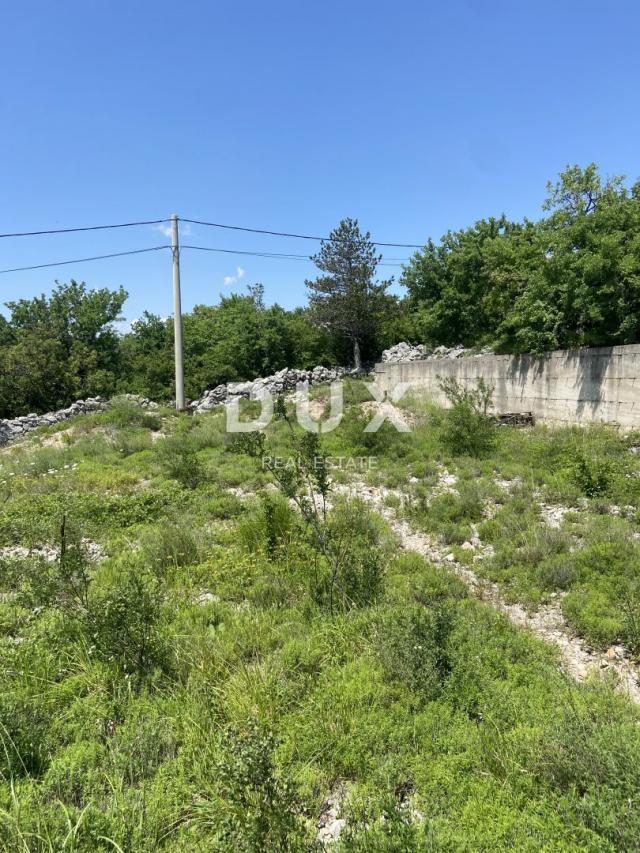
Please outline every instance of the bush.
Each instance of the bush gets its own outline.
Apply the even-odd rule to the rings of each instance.
[[[143,677],[151,673],[155,667],[168,668],[169,659],[167,641],[161,627],[161,619],[163,596],[161,586],[155,577],[135,570],[121,572],[106,588],[94,593],[90,603],[89,624],[96,653],[102,660],[115,662],[125,673]]]
[[[544,589],[566,589],[577,579],[577,571],[575,561],[570,556],[562,555],[560,557],[541,563],[538,569],[538,575],[541,587]]]
[[[79,741],[68,746],[57,754],[48,769],[43,781],[43,791],[48,798],[61,800],[82,809],[98,793],[106,793],[108,786],[105,770],[108,758],[106,746],[92,741]]]
[[[426,699],[434,699],[440,694],[451,667],[448,650],[449,639],[454,625],[454,610],[449,602],[439,601],[428,607],[414,607],[400,611],[392,611],[383,621],[377,632],[376,639],[377,652],[387,678],[402,683],[415,693]]]
[[[454,523],[478,521],[482,519],[484,508],[484,497],[476,482],[461,482],[457,488],[457,493],[448,492],[435,496],[424,510],[432,526],[437,529],[441,523]]]
[[[384,585],[384,578],[389,556],[388,544],[383,539],[378,522],[366,506],[358,501],[345,503],[332,511],[326,524],[322,524],[313,531],[312,538],[315,547],[323,558],[320,562],[324,569],[314,580],[314,595],[318,603],[332,611],[336,609],[346,610],[356,607],[370,605],[381,596]]]
[[[169,518],[144,533],[141,543],[145,560],[157,575],[162,576],[169,570],[198,563],[202,553],[202,544],[192,525],[185,519],[180,520]]]
[[[374,453],[392,458],[402,456],[407,444],[407,435],[398,431],[389,421],[385,420],[379,429],[374,432],[366,432],[365,428],[371,423],[374,412],[373,410],[367,414],[359,411],[352,413],[347,411],[336,433],[336,438],[346,441],[350,447],[354,448],[355,453],[359,455],[368,455]]]
[[[196,829],[203,828],[208,834],[213,830],[220,849],[249,853],[268,850],[292,853],[309,849],[293,783],[277,771],[273,757],[275,738],[271,732],[261,730],[256,723],[252,722],[243,731],[231,726],[225,730],[223,741],[215,755],[211,772],[199,787],[201,792],[188,812],[184,814],[182,822]]]
[[[284,398],[280,396],[275,407],[276,415],[289,426],[289,435],[292,441],[291,454],[294,464],[281,467],[274,464],[272,456],[263,457],[263,463],[272,476],[282,496],[296,505],[307,528],[310,543],[319,558],[314,561],[310,581],[316,602],[332,612],[336,609],[347,610],[356,606],[365,606],[376,600],[382,591],[387,557],[379,526],[374,517],[364,505],[358,501],[343,503],[330,512],[327,498],[331,488],[327,458],[318,434],[305,432],[301,435],[296,433],[288,413]],[[264,435],[260,433],[249,433],[236,438],[230,448],[233,452],[246,453],[256,458],[264,451]],[[273,538],[275,517],[271,518],[270,524]]]
[[[517,561],[526,566],[536,567],[543,561],[569,551],[571,544],[571,537],[563,530],[539,525],[531,529],[524,529],[523,534],[523,541],[517,553]]]
[[[281,496],[277,494],[272,495],[263,493],[260,497],[260,505],[258,509],[241,519],[236,529],[239,542],[248,553],[263,551],[272,560],[290,540],[296,523],[295,515],[288,502]]]
[[[581,449],[574,452],[569,467],[569,471],[572,482],[577,486],[584,495],[592,498],[606,495],[609,491],[617,472],[617,467],[613,460],[596,456],[592,454],[585,454]]]
[[[126,719],[118,725],[110,740],[111,763],[115,771],[130,785],[136,785],[146,779],[152,779],[155,773],[165,762],[170,761],[176,757],[178,750],[177,730],[179,721],[173,714],[172,700],[167,700],[150,691],[128,703]]]
[[[496,426],[488,411],[492,404],[493,389],[481,378],[477,380],[475,389],[466,389],[452,376],[440,380],[440,386],[450,404],[450,408],[445,413],[440,435],[442,443],[455,455],[467,454],[473,456],[485,455],[494,445],[496,436]]]
[[[633,656],[637,658],[640,657],[640,588],[635,583],[630,590],[627,596],[622,603],[622,608],[623,639],[625,644]]]
[[[425,838],[424,826],[416,820],[409,803],[395,792],[386,792],[382,796],[364,804],[359,808],[350,807],[347,823],[341,836],[341,846],[350,853],[418,853],[438,848],[429,843],[430,839]]]
[[[167,476],[178,481],[183,487],[191,489],[196,488],[205,478],[205,472],[198,459],[197,452],[194,440],[184,429],[180,429],[176,434],[169,436],[163,441],[157,443],[156,448],[157,457],[163,470]]]
[[[62,515],[57,542],[58,554],[55,559],[49,560],[42,557],[31,557],[18,561],[19,570],[15,577],[15,583],[20,586],[19,600],[28,606],[45,607],[56,607],[70,619],[86,612],[89,590],[92,578],[92,571],[88,555],[80,531]]]
[[[127,429],[117,431],[110,439],[110,445],[116,452],[120,453],[125,457],[150,449],[152,446],[152,441],[148,430],[139,428]]]
[[[594,695],[590,702],[575,700],[553,719],[541,744],[542,749],[534,759],[539,774],[555,789],[573,794],[576,809],[582,821],[611,842],[617,850],[636,850],[640,831],[639,791],[640,787],[640,741],[637,735],[637,723],[633,715],[615,704],[615,699],[602,693]]]
[[[116,397],[111,402],[110,407],[103,419],[119,428],[131,427],[133,426],[153,430],[158,430],[162,427],[160,417],[156,414],[151,412],[125,397]]]

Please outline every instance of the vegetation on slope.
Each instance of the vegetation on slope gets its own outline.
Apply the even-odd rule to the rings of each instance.
[[[326,597],[332,567],[305,517],[268,485],[270,473],[227,441],[220,412],[191,419],[166,411],[154,416],[123,404],[107,414],[86,417],[2,450],[0,533],[0,740],[0,846],[9,851],[320,850],[315,825],[328,794],[340,792],[346,823],[335,851],[479,850],[635,850],[640,832],[640,734],[638,711],[616,695],[607,679],[578,686],[563,674],[556,652],[468,595],[460,580],[441,566],[397,549],[383,520],[358,503],[343,505],[333,489],[326,523],[337,531],[346,521],[344,579],[370,595]],[[501,429],[471,457],[449,442],[456,416],[412,404],[414,430],[402,436],[386,424],[377,434],[361,433],[363,386],[352,383],[346,422],[323,440],[323,451],[335,457],[376,456],[369,481],[408,492],[407,514],[457,549],[477,523],[497,555],[473,564],[532,605],[559,588],[608,601],[617,619],[633,573],[621,550],[608,559],[622,528],[629,542],[637,531],[637,457],[629,452],[634,437],[620,438],[612,430]],[[563,550],[532,556],[531,543],[546,533],[538,509],[554,502],[572,506],[558,533],[577,545],[567,556],[580,561],[575,576],[536,570]],[[299,435],[281,420],[268,432],[267,451],[287,457],[298,450]],[[437,496],[444,466],[457,481]],[[611,501],[629,507],[623,519],[606,512]],[[620,617],[601,640],[627,630]],[[377,555],[380,571],[367,575],[370,553]],[[591,636],[590,619],[575,618],[577,627]],[[600,610],[577,603],[575,613],[589,614]],[[333,477],[348,479],[353,472],[332,470]]]

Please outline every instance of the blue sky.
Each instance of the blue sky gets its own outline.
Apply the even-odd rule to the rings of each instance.
[[[195,2],[70,0],[60,3],[24,1],[3,6],[0,109],[0,232],[162,218],[174,212],[185,217],[278,230],[325,235],[344,216],[357,217],[378,241],[419,243],[487,215],[538,216],[547,181],[568,163],[598,162],[605,173],[623,173],[633,180],[640,175],[639,53],[640,7],[634,2],[517,2],[476,0],[371,2]],[[164,315],[171,312],[170,253],[158,253],[0,276],[1,302],[49,291],[55,280],[84,279],[90,286],[124,286],[131,294],[125,309],[130,320],[147,308]],[[290,306],[305,303],[304,278],[314,275],[311,263],[186,252],[182,256],[183,300],[186,309],[257,281],[264,283],[267,300]],[[0,269],[158,245],[167,239],[149,226],[124,231],[0,240]],[[306,242],[195,227],[182,241],[223,248],[302,253],[311,250]],[[406,256],[404,250],[392,249],[392,258]]]

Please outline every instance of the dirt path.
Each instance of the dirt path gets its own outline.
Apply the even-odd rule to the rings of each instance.
[[[604,653],[589,649],[586,643],[574,634],[557,605],[542,605],[535,613],[529,613],[519,604],[508,603],[501,594],[498,586],[480,578],[469,568],[457,562],[451,553],[425,534],[412,529],[408,522],[398,518],[394,510],[385,504],[385,496],[398,495],[397,491],[371,486],[363,482],[353,482],[347,486],[334,485],[335,492],[365,501],[384,517],[397,536],[403,548],[420,554],[431,561],[442,565],[462,579],[473,595],[501,612],[514,624],[527,629],[538,637],[559,647],[566,671],[578,681],[585,681],[592,673],[609,670],[615,672],[619,681],[619,690],[635,703],[640,705],[640,672],[626,657],[624,649],[620,646],[614,646]]]

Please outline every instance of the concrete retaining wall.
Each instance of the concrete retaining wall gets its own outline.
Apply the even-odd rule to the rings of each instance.
[[[537,420],[552,423],[574,423],[592,421],[615,423],[625,427],[640,427],[640,344],[612,347],[550,352],[539,357],[528,355],[515,356],[495,355],[449,359],[431,359],[403,363],[377,363],[375,370],[379,386],[389,389],[399,382],[409,382],[415,387],[424,389],[436,402],[447,403],[439,387],[438,377],[453,376],[464,385],[472,384],[480,376],[494,386],[495,412],[532,412]]]

